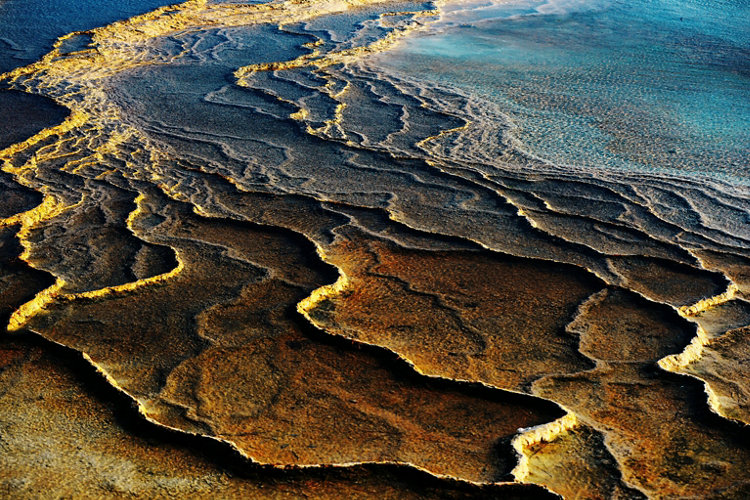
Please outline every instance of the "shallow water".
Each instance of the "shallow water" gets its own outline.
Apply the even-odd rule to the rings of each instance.
[[[609,0],[593,2],[505,2],[493,8],[476,8],[445,16],[440,29],[415,37],[382,59],[385,65],[414,76],[459,87],[493,100],[517,127],[514,132],[528,152],[558,164],[630,171],[647,171],[700,177],[709,176],[747,185],[748,179],[748,146],[750,139],[750,30],[747,23],[750,7],[746,2],[698,2],[692,1],[624,2]]]
[[[750,205],[747,186],[748,94],[746,4],[579,2],[363,2],[359,6],[321,0],[272,4],[190,2],[70,37],[37,63],[0,76],[4,86],[53,99],[71,112],[20,132],[1,153],[4,189],[14,193],[3,206],[5,274],[0,296],[10,332],[26,330],[79,354],[80,367],[105,374],[103,384],[139,410],[136,421],[151,427],[159,446],[148,453],[74,384],[65,382],[85,410],[75,422],[75,433],[107,428],[91,449],[98,467],[135,454],[158,465],[159,481],[111,470],[105,483],[54,481],[87,460],[75,453],[48,460],[21,445],[40,434],[67,435],[57,416],[66,405],[42,405],[16,429],[0,481],[21,497],[48,487],[59,496],[95,490],[150,496],[166,480],[181,495],[204,496],[199,479],[221,480],[229,492],[264,488],[268,495],[296,494],[308,484],[320,495],[402,496],[529,497],[548,489],[567,497],[624,498],[718,495],[740,497],[748,491],[750,388],[745,387],[750,311]],[[16,377],[32,380],[56,355],[42,345],[1,348],[17,379],[0,379],[8,408],[27,396]],[[216,455],[195,459],[203,441],[215,443],[228,472],[212,470]],[[51,473],[31,482],[23,475],[44,463]],[[164,463],[174,439],[183,447],[178,460]],[[307,469],[344,473],[305,476]],[[53,369],[49,377],[63,381],[66,372]],[[61,451],[77,444],[58,439]],[[273,482],[257,479],[273,469]]]

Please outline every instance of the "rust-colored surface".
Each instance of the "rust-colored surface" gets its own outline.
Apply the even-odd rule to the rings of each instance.
[[[29,321],[28,326],[50,339],[84,352],[116,385],[136,399],[149,419],[168,426],[216,437],[236,446],[243,454],[261,463],[299,465],[393,462],[411,464],[436,474],[483,482],[504,479],[514,464],[509,440],[520,428],[541,424],[560,414],[554,406],[529,398],[485,390],[468,391],[461,386],[424,380],[401,363],[386,363],[387,353],[359,349],[303,332],[302,319],[293,314],[297,302],[332,278],[330,270],[315,260],[311,244],[289,233],[230,221],[210,220],[194,215],[186,206],[147,198],[139,203],[139,214],[131,220],[136,232],[153,244],[172,246],[184,270],[162,283],[139,287],[127,293],[113,292],[91,297],[62,297]]]
[[[750,496],[749,389],[750,259],[745,228],[747,205],[740,188],[676,177],[556,167],[527,153],[515,137],[512,122],[487,99],[388,70],[387,52],[439,20],[445,5],[373,0],[312,0],[249,4],[191,0],[83,33],[66,35],[38,62],[0,76],[0,112],[0,177],[0,317],[8,327],[0,346],[0,497],[542,498],[554,492],[567,498],[744,498]]]
[[[0,457],[0,490],[9,498],[246,498],[461,498],[543,498],[547,496],[542,489],[520,486],[479,487],[434,478],[403,468],[386,467],[296,470],[264,469],[245,462],[228,448],[204,439],[192,439],[148,425],[79,358],[57,348],[28,339],[0,342],[0,429],[2,433],[2,453]]]
[[[344,277],[336,287],[324,291],[302,306],[314,323],[330,332],[363,342],[384,346],[400,354],[414,364],[417,369],[427,374],[465,380],[476,380],[496,387],[525,392],[531,382],[546,375],[580,371],[592,365],[577,351],[577,337],[564,332],[579,303],[602,286],[581,270],[562,265],[477,252],[423,252],[405,249],[355,233],[326,252],[326,260],[341,269]]]

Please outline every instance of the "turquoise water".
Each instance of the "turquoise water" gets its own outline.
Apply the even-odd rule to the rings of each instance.
[[[750,1],[703,2],[692,0],[591,1],[476,3],[450,9],[436,28],[408,41],[382,62],[401,73],[460,88],[494,102],[517,128],[514,132],[528,152],[560,165],[572,165],[596,168],[678,172],[683,175],[708,175],[739,183],[750,181]]]

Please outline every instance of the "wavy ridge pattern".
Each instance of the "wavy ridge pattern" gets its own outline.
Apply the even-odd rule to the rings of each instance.
[[[440,18],[440,3],[299,1],[246,5],[190,1],[87,32],[91,45],[76,51],[65,50],[66,35],[41,61],[1,76],[13,88],[46,96],[71,110],[68,119],[0,152],[4,173],[44,196],[36,208],[24,208],[0,221],[0,229],[19,228],[20,260],[55,280],[9,315],[9,331],[26,329],[79,352],[159,427],[217,440],[253,462],[282,467],[353,467],[357,464],[401,464],[462,485],[498,483],[496,493],[516,494],[510,481],[535,483],[567,497],[689,496],[705,493],[739,495],[748,489],[746,432],[729,420],[749,423],[741,362],[747,354],[746,264],[749,234],[737,221],[748,214],[746,192],[718,181],[702,185],[691,179],[557,167],[530,154],[515,136],[512,122],[493,105],[458,90],[412,80],[380,66],[389,49]],[[692,375],[704,382],[704,394],[687,379],[673,378],[667,371]]]

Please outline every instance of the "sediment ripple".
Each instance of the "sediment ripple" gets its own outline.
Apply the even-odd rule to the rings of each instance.
[[[202,481],[229,494],[297,494],[304,485],[320,496],[376,492],[460,495],[537,495],[542,488],[503,485],[491,490],[469,484],[520,481],[537,484],[568,497],[740,496],[747,488],[747,434],[735,421],[748,423],[744,365],[747,355],[748,196],[744,188],[722,181],[556,165],[531,153],[517,137],[512,120],[494,104],[455,88],[418,81],[382,64],[390,49],[439,20],[442,3],[293,1],[253,5],[193,0],[62,39],[44,59],[0,77],[24,106],[36,106],[24,92],[52,98],[71,113],[9,138],[0,156],[9,198],[2,201],[3,301],[10,331],[27,330],[80,353],[160,433],[193,436],[237,452],[244,466],[341,467],[332,472],[290,472],[286,479],[244,481],[171,444],[144,451],[142,443],[121,444],[127,431],[96,417],[107,413],[44,347],[19,342],[2,347],[10,371],[22,384],[6,382],[3,405],[13,405],[44,376],[75,394],[76,404],[40,403],[12,436],[12,462],[25,471],[23,439],[43,434],[38,421],[52,417],[60,451],[75,446],[62,429],[101,433],[97,448],[111,442],[157,467],[170,493],[203,496]],[[121,464],[107,468],[108,480],[90,487],[115,494],[156,495],[142,474],[122,484]],[[401,468],[440,478],[421,491],[399,475]],[[55,475],[79,461],[59,454],[51,459]],[[19,492],[39,491],[40,485],[19,484],[17,475],[5,481]],[[67,428],[57,418],[64,411],[79,412]],[[123,457],[119,452],[96,460],[114,463]]]

